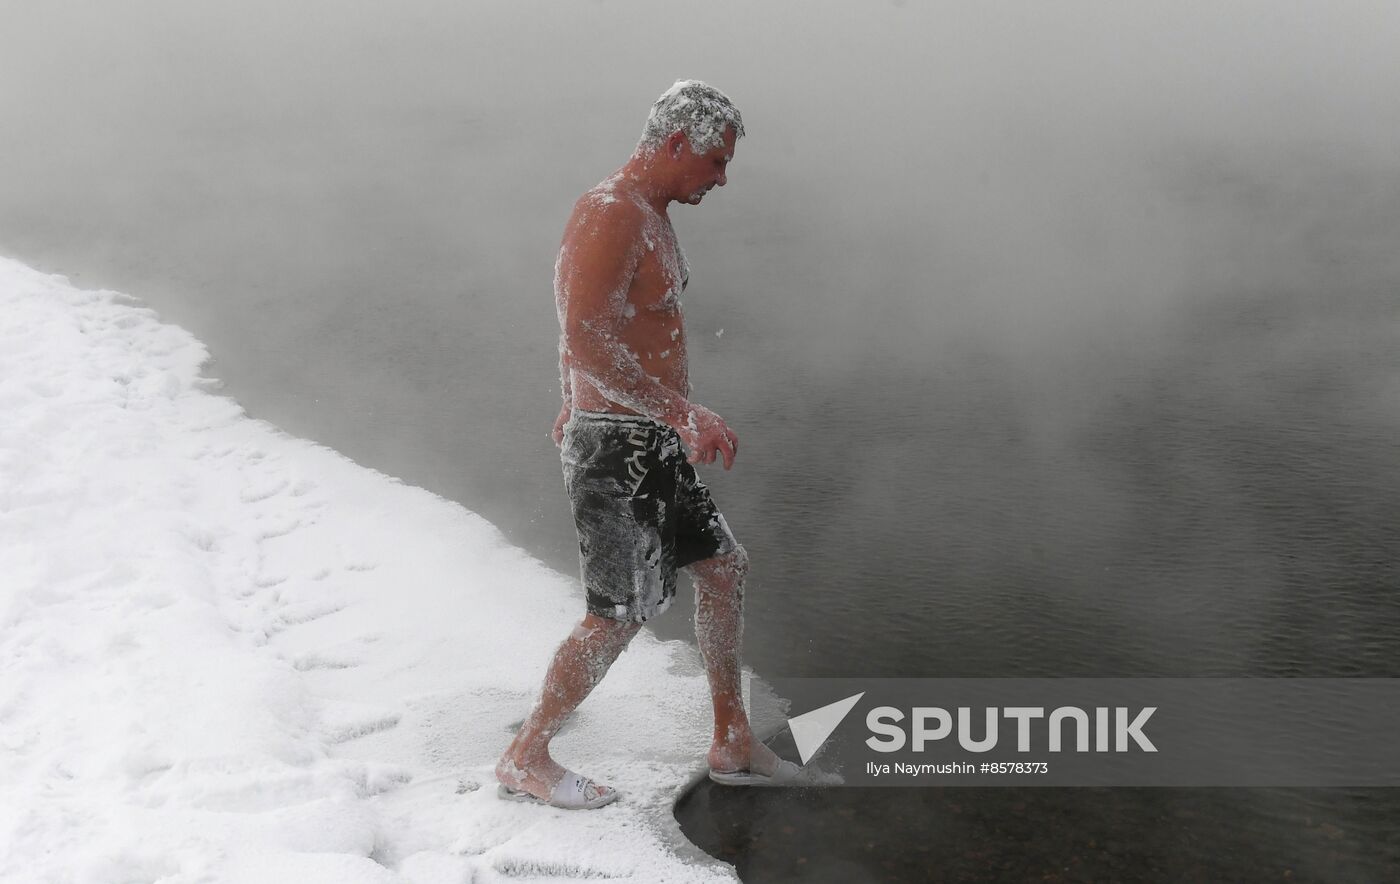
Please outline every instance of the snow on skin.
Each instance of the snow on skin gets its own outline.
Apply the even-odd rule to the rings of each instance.
[[[604,211],[619,201],[618,193],[643,214],[640,243],[634,243],[626,258],[629,267],[635,267],[642,259],[641,250],[655,251],[657,242],[664,244],[659,254],[663,273],[668,285],[666,300],[668,305],[680,306],[680,294],[689,279],[689,267],[669,219],[634,191],[618,185],[622,177],[619,171],[583,195],[582,202],[588,211]],[[610,401],[647,415],[662,415],[669,410],[658,378],[645,373],[637,357],[618,337],[611,325],[602,327],[584,326],[590,338],[590,350],[598,354],[611,368],[616,383],[611,383],[599,372],[589,372],[588,379],[598,391]],[[582,368],[573,360],[563,333],[567,323],[569,284],[566,268],[572,259],[571,249],[566,245],[556,255],[555,272],[556,313],[561,329],[559,344],[561,391],[565,403],[572,400],[573,374]],[[622,285],[608,294],[609,313],[629,320],[636,316],[636,306],[626,299],[632,278],[629,272]],[[678,327],[672,334],[673,341],[680,335]]]
[[[688,79],[677,81],[655,101],[638,146],[641,150],[654,150],[673,132],[684,129],[692,147],[697,153],[706,153],[722,144],[725,130],[732,127],[740,138],[745,132],[741,116],[725,95],[725,101],[719,101],[709,92],[719,92],[701,81]]]
[[[621,800],[601,810],[577,813],[497,800],[491,767],[531,703],[554,644],[582,616],[577,581],[546,569],[465,508],[251,419],[198,373],[208,353],[193,337],[115,292],[76,290],[65,281],[0,258],[0,580],[0,876],[2,880],[398,882],[605,877],[634,882],[733,882],[733,871],[683,842],[671,813],[673,801],[702,767],[710,726],[708,693],[698,655],[688,646],[640,634],[555,743],[559,759],[622,790]]]

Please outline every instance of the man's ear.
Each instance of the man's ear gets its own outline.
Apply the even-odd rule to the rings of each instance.
[[[668,156],[673,159],[678,159],[682,156],[684,151],[690,147],[688,138],[683,130],[678,130],[670,135],[664,143],[664,148]]]

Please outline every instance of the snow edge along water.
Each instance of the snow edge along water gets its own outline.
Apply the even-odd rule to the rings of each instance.
[[[554,744],[561,762],[618,787],[624,799],[598,812],[575,813],[497,801],[490,768],[536,695],[547,659],[582,611],[575,582],[507,543],[493,525],[461,506],[252,418],[201,374],[210,352],[192,335],[121,292],[77,289],[66,280],[0,257],[0,546],[0,784],[13,798],[0,810],[1,876],[11,880],[314,881],[503,881],[526,875],[553,881],[603,876],[626,881],[734,881],[733,869],[701,852],[682,837],[671,808],[702,770],[710,709],[696,649],[643,631]]]

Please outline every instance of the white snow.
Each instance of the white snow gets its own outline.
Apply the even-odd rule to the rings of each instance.
[[[710,729],[708,696],[698,655],[687,643],[659,641],[643,630],[553,745],[558,761],[622,790],[620,801],[599,811],[568,811],[497,800],[491,768],[536,696],[549,656],[583,614],[576,578],[548,570],[462,506],[388,477],[248,416],[199,374],[208,352],[194,337],[116,292],[77,290],[66,281],[0,258],[0,795],[0,879],[29,882],[485,882],[602,877],[644,883],[736,881],[731,868],[706,857],[680,838],[671,804],[703,767]]]

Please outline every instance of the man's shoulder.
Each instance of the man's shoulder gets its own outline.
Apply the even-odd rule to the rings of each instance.
[[[641,207],[624,192],[611,193],[601,185],[582,195],[576,203],[563,237],[557,271],[568,273],[581,269],[586,273],[600,273],[606,276],[628,272],[635,264],[641,252],[643,217]]]
[[[642,226],[643,210],[634,197],[616,184],[615,178],[605,180],[586,192],[576,201],[571,218],[570,227],[575,230],[584,227],[592,229],[602,228],[616,234],[636,233]]]

